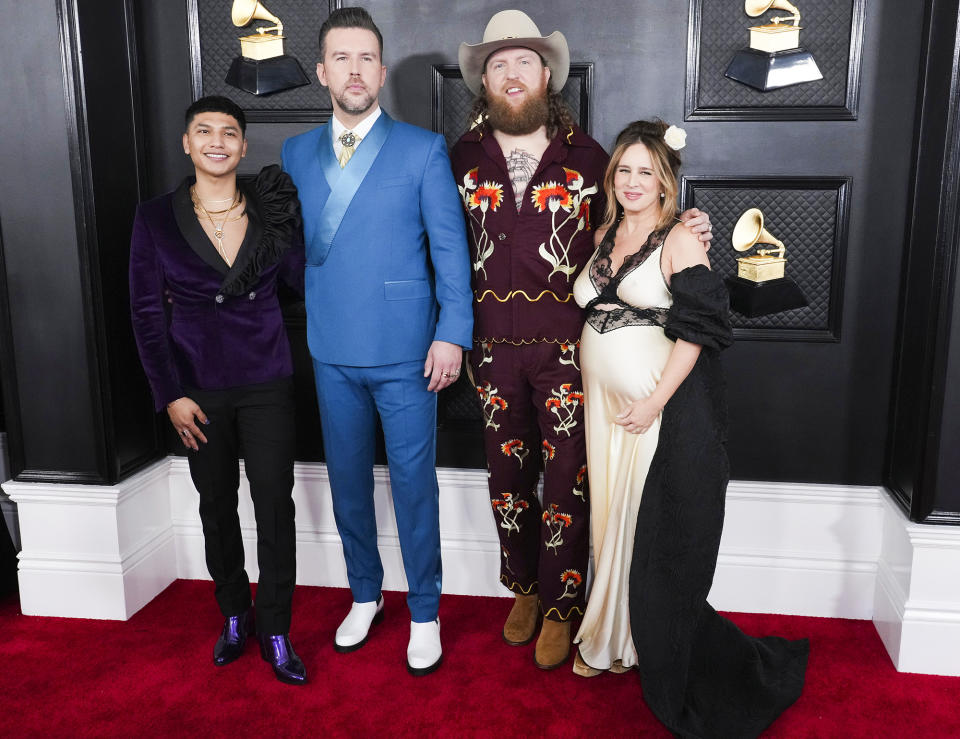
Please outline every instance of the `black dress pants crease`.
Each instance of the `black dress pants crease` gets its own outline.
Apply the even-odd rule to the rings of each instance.
[[[188,394],[202,409],[210,422],[201,428],[208,441],[197,451],[188,451],[190,473],[199,495],[199,511],[204,535],[206,563],[215,585],[215,596],[224,618],[239,615],[248,609],[251,601],[249,580],[244,567],[244,549],[238,512],[239,458],[243,457],[255,513],[259,572],[256,602],[257,631],[262,634],[289,633],[292,597],[296,576],[294,504],[292,497],[294,474],[295,434],[293,385],[291,377],[275,381],[221,390],[189,390]]]

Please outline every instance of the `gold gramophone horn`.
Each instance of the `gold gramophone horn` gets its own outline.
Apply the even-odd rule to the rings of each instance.
[[[242,27],[248,24],[253,20],[263,20],[275,23],[282,31],[282,25],[279,18],[275,16],[266,9],[259,0],[234,0],[231,13],[232,22],[238,27]]]
[[[783,10],[792,13],[793,25],[799,25],[800,13],[797,7],[787,0],[745,0],[745,13],[753,18],[761,15],[771,8]],[[786,18],[773,18],[774,22],[778,23]]]
[[[744,212],[736,224],[731,238],[734,248],[739,252],[746,251],[758,243],[769,244],[776,246],[776,250],[761,250],[763,254],[777,252],[777,256],[783,257],[785,250],[784,243],[772,235],[764,227],[764,217],[759,208],[752,208]]]

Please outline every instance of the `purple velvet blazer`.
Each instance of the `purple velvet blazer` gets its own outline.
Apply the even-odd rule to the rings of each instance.
[[[275,165],[265,168],[252,184],[240,183],[247,201],[248,229],[232,268],[227,266],[199,224],[188,192],[194,178],[188,178],[173,192],[138,205],[132,237],[129,271],[132,321],[139,353],[158,411],[175,399],[189,394],[189,389],[222,389],[275,380],[292,375],[292,360],[277,294],[277,279],[282,279],[302,296],[304,277],[304,253],[299,201],[292,180]]]

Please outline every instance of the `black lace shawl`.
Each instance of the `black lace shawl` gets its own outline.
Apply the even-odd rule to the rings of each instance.
[[[666,336],[673,340],[682,339],[691,343],[718,350],[724,349],[734,343],[729,317],[729,299],[726,287],[718,275],[703,265],[695,265],[672,275],[670,287],[674,301],[668,312],[664,329]]]
[[[261,230],[259,241],[243,267],[225,281],[220,291],[232,297],[246,293],[258,283],[263,271],[281,260],[285,252],[292,246],[302,241],[302,216],[296,188],[288,174],[277,165],[269,165],[261,170],[253,182],[240,184],[247,201],[247,210],[252,222],[254,219]]]

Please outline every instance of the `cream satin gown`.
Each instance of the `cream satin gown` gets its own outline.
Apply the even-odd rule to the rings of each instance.
[[[613,420],[630,402],[653,393],[675,343],[666,337],[661,326],[625,310],[620,320],[610,321],[601,334],[591,323],[589,314],[581,338],[581,358],[585,405],[586,436],[594,568],[593,583],[583,621],[576,638],[583,659],[591,668],[608,669],[619,659],[625,668],[637,665],[637,653],[632,640],[628,602],[630,569],[639,506],[646,478],[658,441],[660,418],[644,434],[631,434]],[[660,270],[663,233],[653,233],[650,238],[661,242],[638,267],[629,267],[630,256],[610,282],[616,283],[616,302],[599,303],[592,312],[603,313],[606,305],[620,309],[653,308],[663,317],[673,300]],[[602,243],[574,284],[574,296],[581,308],[597,297],[605,286],[599,285],[592,265],[604,249]]]

